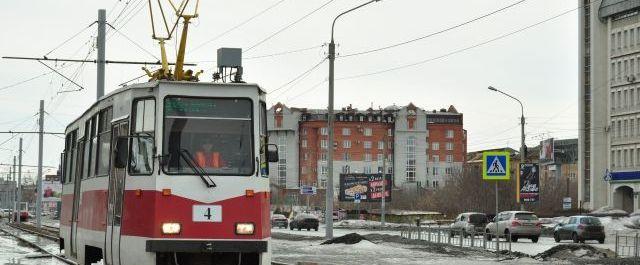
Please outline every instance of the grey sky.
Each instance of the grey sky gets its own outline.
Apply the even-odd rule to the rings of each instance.
[[[485,89],[489,84],[520,98],[525,104],[527,143],[532,147],[543,137],[569,138],[577,136],[577,10],[556,19],[511,36],[452,56],[396,71],[336,82],[336,107],[351,105],[361,108],[413,103],[428,110],[437,109],[453,105],[464,114],[470,151],[507,145],[517,149],[519,145],[519,106],[515,101]],[[122,25],[130,13],[132,18],[120,31],[159,57],[159,47],[152,41],[146,1],[138,0],[44,1],[23,0],[4,3],[0,13],[0,23],[4,25],[0,42],[0,56],[42,56],[95,20],[98,8],[106,8],[112,22],[128,1],[132,13],[124,12],[116,25]],[[516,2],[512,0],[460,1],[384,0],[341,18],[336,27],[335,37],[340,55],[381,47],[428,34],[465,21]],[[458,29],[410,44],[379,52],[336,60],[336,78],[372,72],[440,56],[499,36],[577,7],[576,1],[562,0],[529,0],[512,8]],[[78,89],[56,75],[50,74],[0,92],[0,131],[35,129],[38,99],[44,99],[47,107],[46,130],[59,132],[93,102],[95,97],[95,65],[87,63],[80,72],[77,63],[60,70],[71,77],[78,70],[77,82],[87,89],[58,95],[57,91]],[[239,28],[187,55],[187,61],[213,61],[218,47],[250,47],[328,1],[326,0],[286,0],[272,9]],[[329,42],[331,19],[342,11],[364,2],[359,0],[335,0],[317,12],[246,53],[245,57],[257,56],[318,46]],[[279,1],[274,0],[219,1],[202,0],[199,20],[195,20],[189,33],[188,51]],[[305,51],[260,59],[244,60],[245,81],[261,84],[268,92],[278,88],[325,58],[326,46]],[[290,106],[325,108],[327,103],[327,82],[328,65],[326,62],[299,82],[268,95],[269,106],[280,101]],[[45,67],[34,61],[0,60],[0,88],[48,72]],[[156,61],[119,34],[112,32],[107,44],[107,59]],[[53,52],[47,57],[84,58],[90,50],[87,45],[95,31],[95,26]],[[107,92],[117,88],[118,84],[142,74],[138,66],[107,65]],[[45,165],[56,165],[63,147],[63,140],[52,136],[45,136]],[[25,164],[37,164],[37,136],[25,135]],[[16,152],[18,142],[16,138],[0,146],[0,163],[8,163]],[[196,69],[205,69],[204,81],[209,81],[214,62],[201,62]],[[172,42],[169,46],[170,61],[174,56],[175,46]],[[0,134],[0,144],[8,139],[10,135]],[[139,14],[133,9],[139,1]],[[0,166],[0,175],[7,171]]]

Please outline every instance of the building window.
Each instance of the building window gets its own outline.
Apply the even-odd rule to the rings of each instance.
[[[372,136],[372,129],[370,128],[365,128],[364,131],[364,135],[367,136]]]
[[[301,144],[303,148],[307,148],[307,140],[305,139],[303,139]]]
[[[377,161],[381,163],[382,161],[383,163],[384,158],[384,154],[379,153],[378,155],[377,153]]]
[[[428,128],[426,131],[426,135],[427,139],[429,136],[429,132],[430,132]]]
[[[452,168],[448,167],[446,168],[445,169],[445,174],[450,175],[454,172],[453,171]]]
[[[383,150],[385,147],[384,141],[378,141],[378,148],[379,150]]]
[[[409,182],[415,182],[416,174],[416,141],[415,137],[411,136],[407,138],[406,143],[405,156],[406,154],[406,181]]]
[[[446,145],[446,150],[453,150],[453,143],[449,142],[447,142]]]
[[[320,142],[320,147],[323,149],[327,149],[328,147],[328,140],[322,139]]]
[[[364,156],[364,161],[369,162],[373,161],[372,160],[372,155],[369,153],[365,153]]]
[[[328,135],[328,129],[327,127],[323,127],[321,128],[320,129],[320,134],[323,135]]]
[[[448,139],[454,138],[454,131],[452,130],[446,130],[446,138],[450,138]]]
[[[439,150],[439,142],[433,142],[432,145],[432,150],[436,151]]]
[[[393,134],[393,130],[392,129],[388,129],[387,131],[387,135],[390,136],[394,135]]]
[[[367,174],[371,174],[372,172],[372,170],[370,166],[365,166],[363,169],[363,173]]]
[[[446,158],[446,162],[451,163],[453,162],[453,155],[447,155]]]
[[[343,148],[351,148],[351,141],[349,140],[343,140]]]
[[[364,141],[363,146],[364,144],[364,149],[371,149],[372,145],[371,141]]]
[[[323,152],[320,154],[321,160],[322,161],[326,162],[327,160],[327,153]]]
[[[286,160],[287,151],[286,146],[287,148],[287,140],[286,135],[280,135],[278,138],[278,153],[279,157],[278,164],[277,169],[278,167],[278,182],[277,180],[278,185],[283,187],[286,186],[287,168],[287,158]]]
[[[440,160],[439,155],[432,155],[433,161],[434,162],[440,162]]]
[[[307,128],[303,128],[302,133],[303,135],[307,135]]]
[[[432,170],[432,174],[435,176],[439,175],[438,172],[438,167],[433,167]]]
[[[350,128],[342,128],[342,135],[350,135],[351,133],[351,132]]]
[[[349,153],[345,152],[343,155],[343,159],[346,163],[347,162],[351,161],[351,155]]]
[[[309,155],[308,153],[304,153],[303,158],[306,162],[307,159],[308,161]]]
[[[350,166],[348,165],[344,165],[346,166],[342,166],[342,173],[346,174],[350,173]]]

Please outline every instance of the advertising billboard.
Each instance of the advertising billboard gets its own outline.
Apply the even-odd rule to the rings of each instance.
[[[43,195],[42,202],[56,202],[61,201],[62,183],[59,181],[47,181],[43,180],[42,183],[42,193]]]
[[[539,156],[539,162],[542,164],[552,164],[555,162],[554,151],[554,138],[549,138],[551,139],[547,139],[540,142],[540,147],[541,145]]]
[[[352,174],[340,174],[340,187],[339,200],[345,202],[354,202],[357,196],[359,196],[361,202],[380,202],[382,197],[383,174],[374,174],[354,173]],[[385,201],[391,201],[391,195],[392,183],[390,174],[386,174],[384,178],[386,182],[385,189]]]
[[[521,163],[519,167],[519,178],[518,185],[519,189],[518,196],[521,203],[525,203],[538,202],[540,189],[539,166],[537,163]]]

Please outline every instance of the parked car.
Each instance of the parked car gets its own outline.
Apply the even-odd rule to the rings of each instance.
[[[11,215],[12,210],[10,209],[0,209],[0,218],[9,218]]]
[[[290,231],[291,230],[297,229],[298,230],[305,229],[310,232],[310,229],[315,229],[313,230],[318,231],[319,223],[319,218],[314,215],[305,213],[301,213],[294,217],[294,218],[289,224]]]
[[[601,244],[603,244],[605,240],[605,235],[604,228],[597,217],[589,216],[571,216],[566,224],[559,223],[554,230],[554,238],[556,242],[560,242],[562,240],[566,240],[571,239],[575,243],[583,243],[587,240],[597,240]]]
[[[20,221],[23,222],[28,221],[30,217],[31,218],[29,213],[27,211],[23,210],[24,211],[20,211]],[[13,212],[13,220],[16,221],[17,221],[18,212]]]
[[[455,236],[456,234],[460,234],[464,237],[474,234],[483,232],[488,222],[488,219],[485,213],[472,212],[468,212],[459,214],[454,221],[450,226],[450,236]]]
[[[274,214],[271,218],[271,226],[273,227],[288,228],[288,220],[284,215],[280,214]]]
[[[519,238],[527,238],[531,239],[533,243],[537,243],[540,235],[542,225],[537,216],[533,212],[523,211],[506,211],[504,212],[500,212],[494,220],[486,226],[485,230],[487,239],[489,240],[494,236],[499,236],[501,237],[511,235],[511,242],[517,242]]]

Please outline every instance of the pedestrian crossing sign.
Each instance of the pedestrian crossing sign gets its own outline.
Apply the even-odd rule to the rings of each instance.
[[[484,180],[510,180],[510,152],[483,152],[483,167],[482,174]]]

